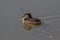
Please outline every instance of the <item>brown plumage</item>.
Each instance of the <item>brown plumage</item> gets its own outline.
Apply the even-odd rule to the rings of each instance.
[[[34,26],[38,27],[36,26],[41,25],[41,20],[37,18],[31,17],[33,16],[29,13],[26,13],[23,17],[23,21],[22,21],[25,26],[27,26],[28,31],[30,26],[30,29],[32,27],[36,27]]]

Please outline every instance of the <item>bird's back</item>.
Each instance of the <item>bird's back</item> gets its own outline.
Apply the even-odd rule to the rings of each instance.
[[[36,18],[30,18],[29,21],[32,22],[41,22],[41,20]]]

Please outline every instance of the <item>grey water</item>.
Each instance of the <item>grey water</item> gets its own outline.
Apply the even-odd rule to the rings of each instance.
[[[60,0],[0,0],[0,40],[60,40]],[[23,28],[23,24],[20,22],[19,24],[19,21],[23,20],[22,19],[23,14],[24,16],[24,12],[22,11],[21,10],[22,7],[24,10],[29,10],[31,12],[32,16],[39,18],[43,21],[41,22],[44,22],[44,24],[39,27],[35,28],[31,28],[33,29],[29,31],[27,31]]]

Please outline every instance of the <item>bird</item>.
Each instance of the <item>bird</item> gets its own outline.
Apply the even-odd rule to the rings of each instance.
[[[39,19],[35,17],[32,16],[30,12],[26,12],[22,18],[22,22],[25,26],[23,27],[27,30],[31,30],[33,26],[34,27],[37,27],[42,24],[41,19]]]

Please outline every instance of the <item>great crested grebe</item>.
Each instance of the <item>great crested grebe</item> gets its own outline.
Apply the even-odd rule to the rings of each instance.
[[[39,25],[41,25],[41,20],[37,18],[32,17],[31,13],[29,12],[27,13],[25,13],[23,17],[22,22],[25,26],[24,28],[27,30],[30,30],[31,28],[36,26],[37,27]]]

